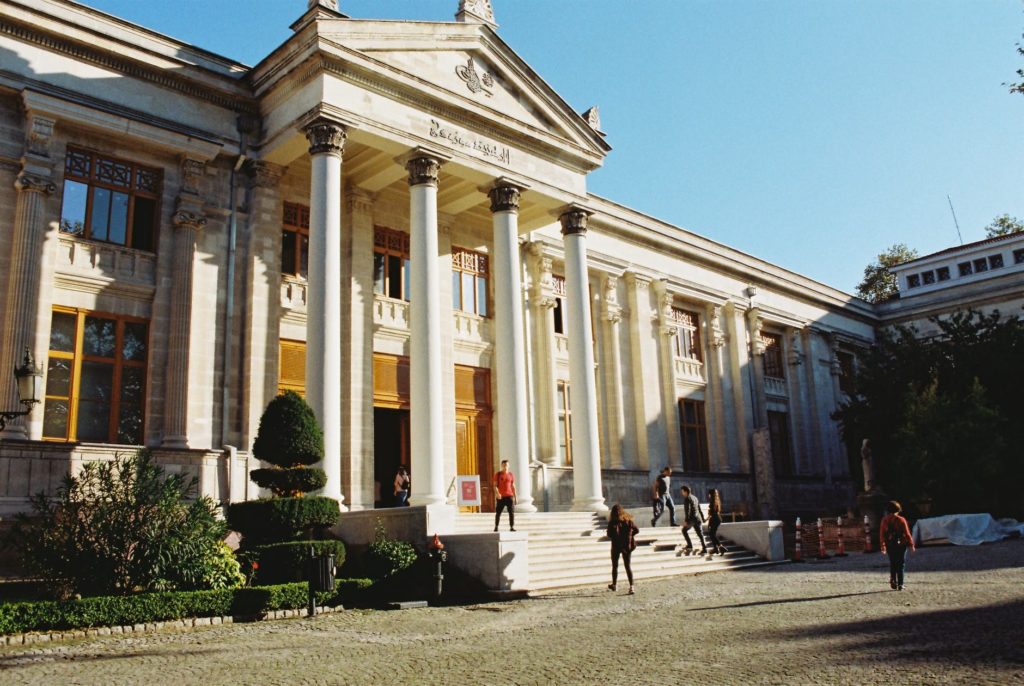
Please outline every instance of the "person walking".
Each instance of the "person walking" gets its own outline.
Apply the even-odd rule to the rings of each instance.
[[[701,545],[700,555],[707,555],[707,550],[702,530],[702,523],[705,519],[696,496],[691,494],[689,486],[683,485],[681,489],[683,498],[684,514],[684,522],[682,526],[682,532],[687,544],[683,552],[690,555],[693,551],[693,547],[689,534],[689,529],[693,527]]]
[[[900,503],[894,500],[889,502],[886,507],[887,514],[881,521],[879,530],[880,546],[881,553],[888,556],[890,568],[890,587],[894,590],[902,591],[904,587],[904,575],[907,553],[908,549],[912,551],[916,549],[912,534],[907,521],[901,514],[902,508]]]
[[[495,484],[499,497],[496,508],[494,531],[498,531],[502,511],[507,508],[511,532],[515,532],[514,523],[514,507],[517,499],[514,477],[509,470],[509,460],[502,460],[500,464],[501,470],[495,474]]]
[[[709,528],[708,530],[712,545],[712,554],[716,553],[720,555],[724,555],[726,551],[717,535],[718,530],[722,523],[722,508],[721,497],[718,489],[713,488],[708,491],[708,514]]]
[[[408,501],[411,482],[408,471],[405,465],[400,465],[397,470],[393,486],[393,490],[395,507],[408,506]]]
[[[670,526],[677,526],[674,502],[671,495],[670,486],[671,468],[666,466],[661,471],[652,486],[653,516],[651,523],[652,528],[657,526],[657,521],[667,508],[670,514]]]
[[[629,594],[635,594],[635,588],[633,574],[631,567],[631,553],[636,547],[635,537],[639,530],[630,514],[619,504],[615,504],[611,509],[607,531],[607,535],[611,543],[612,583],[608,585],[608,590],[615,591],[617,587],[618,564],[621,555],[629,584]]]

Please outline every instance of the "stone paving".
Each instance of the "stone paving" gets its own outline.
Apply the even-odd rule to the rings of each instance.
[[[83,639],[61,644],[0,647],[0,684],[165,684],[176,686],[195,684],[676,684],[1001,684],[1024,683],[1024,539],[976,547],[931,547],[911,555],[905,592],[889,591],[884,557],[855,553],[846,558],[644,582],[635,596],[589,587],[504,603],[388,612],[348,611],[319,617]]]

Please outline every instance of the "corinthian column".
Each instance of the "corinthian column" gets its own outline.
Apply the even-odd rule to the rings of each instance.
[[[528,444],[526,360],[518,238],[518,215],[521,187],[500,179],[489,192],[494,233],[495,353],[497,369],[498,418],[499,426],[499,457],[510,461],[517,476],[517,511],[534,513],[537,509],[533,503],[529,448]]]
[[[444,387],[441,340],[442,323],[439,273],[437,201],[438,180],[442,159],[424,150],[416,150],[407,160],[410,190],[410,281],[411,285],[410,314],[411,456],[412,491],[410,501],[414,505],[436,505],[445,503],[443,445],[443,404],[440,400],[440,390]]]
[[[306,397],[323,429],[324,443],[324,458],[322,466],[328,478],[322,494],[342,502],[341,481],[342,310],[341,305],[341,184],[342,158],[347,129],[339,123],[325,119],[317,119],[305,128],[311,162],[310,215],[308,270],[306,386]]]
[[[189,448],[188,437],[188,382],[194,260],[198,232],[208,223],[197,197],[183,195],[179,197],[177,210],[173,216],[173,221],[176,231],[174,250],[173,288],[170,300],[170,315],[168,325],[168,350],[166,372],[166,390],[162,446],[166,448]]]
[[[597,399],[589,291],[588,264],[586,249],[586,235],[589,212],[579,206],[570,206],[560,215],[565,251],[565,276],[566,282],[571,394],[573,406],[571,414],[574,493],[573,511],[607,512],[602,493],[600,458],[597,419]]]

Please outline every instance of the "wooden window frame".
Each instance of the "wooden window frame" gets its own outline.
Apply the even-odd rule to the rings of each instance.
[[[285,202],[283,207],[282,228],[282,262],[284,253],[283,242],[286,234],[292,234],[295,247],[292,270],[285,270],[282,263],[282,274],[296,278],[305,279],[303,275],[302,252],[302,239],[305,238],[308,246],[309,236],[309,225],[310,211],[309,207],[301,204]],[[304,269],[308,275],[308,259]]]
[[[762,356],[764,377],[785,380],[785,366],[783,357],[782,338],[781,334],[769,333],[761,333],[759,337],[764,346],[764,352]]]
[[[706,418],[705,401],[685,398],[678,398],[678,405],[682,461],[684,472],[710,472],[710,459]],[[688,455],[686,448],[688,444],[687,437],[691,431],[697,436],[698,452],[696,456]],[[694,413],[697,419],[695,423],[688,422],[686,410],[690,406],[694,407]]]
[[[307,351],[307,344],[305,341],[286,339],[279,339],[278,389],[278,394],[280,395],[290,390],[299,394],[300,396],[305,397],[306,388],[305,369],[305,362]],[[302,378],[284,376],[285,370],[284,366],[285,352],[288,348],[297,351],[301,350],[303,365],[303,370]]]
[[[562,466],[570,466],[573,464],[572,437],[572,428],[571,391],[569,381],[559,379],[556,382],[556,396],[561,396],[564,401],[561,405],[556,401],[556,421],[560,423],[564,422],[566,439],[565,444],[565,459]],[[559,444],[557,449],[561,450],[561,444]],[[560,408],[564,406],[564,410]]]
[[[81,233],[65,231],[63,223],[63,206],[65,189],[62,188],[60,223],[59,231],[64,234],[78,236],[86,240],[95,241],[137,250],[146,250],[134,246],[134,226],[136,198],[142,198],[154,201],[151,238],[152,248],[146,252],[156,252],[159,236],[163,174],[162,170],[75,146],[68,146],[66,150],[63,182],[72,181],[86,185],[88,189],[86,199],[85,220]],[[123,244],[118,242],[92,236],[92,221],[94,188],[127,194],[129,198],[125,231],[125,240]],[[99,179],[100,162],[118,165],[126,165],[129,169],[129,179],[127,187]],[[82,173],[78,165],[73,164],[74,155],[88,156],[89,160],[88,173]],[[140,187],[140,179],[143,174],[151,175],[154,190],[147,190]]]
[[[386,227],[376,226],[374,230],[374,244],[373,249],[374,257],[379,254],[384,256],[384,273],[383,292],[377,291],[376,286],[376,277],[374,273],[374,294],[394,299],[391,295],[391,281],[396,277],[390,273],[387,257],[396,257],[400,259],[400,266],[398,275],[400,295],[398,299],[406,302],[410,300],[407,286],[408,276],[407,272],[410,259],[410,237],[407,233]]]
[[[671,307],[670,318],[677,331],[672,336],[672,348],[674,357],[678,359],[689,359],[703,362],[702,343],[700,333],[700,319],[698,313],[675,307]]]
[[[46,394],[44,398],[44,412],[46,400],[64,400],[68,402],[68,413],[67,430],[64,437],[42,436],[43,441],[71,443],[80,441],[77,436],[81,386],[81,370],[84,362],[94,362],[112,365],[110,412],[106,444],[118,444],[117,432],[120,416],[122,375],[124,367],[144,369],[144,379],[142,393],[142,414],[141,445],[145,445],[146,423],[146,409],[150,379],[148,366],[150,347],[150,321],[142,318],[80,308],[53,306],[52,313],[68,314],[76,317],[74,348],[73,352],[48,350],[47,369],[50,357],[72,360],[68,397]],[[85,321],[87,317],[115,320],[115,357],[109,358],[84,354],[84,339]],[[146,324],[146,357],[142,360],[126,360],[122,357],[125,323]]]
[[[460,247],[452,246],[452,274],[458,276],[459,289],[455,289],[456,279],[453,277],[453,309],[483,317],[490,317],[491,308],[490,291],[489,256],[483,253]],[[473,292],[469,308],[466,307],[466,300],[462,288],[462,274],[473,275]],[[485,305],[483,313],[479,312],[479,286],[482,277],[485,291],[483,295]]]
[[[792,433],[790,429],[790,417],[788,412],[767,410],[769,437],[772,452],[775,474],[783,477],[795,475],[792,445]],[[775,430],[781,428],[781,432]]]

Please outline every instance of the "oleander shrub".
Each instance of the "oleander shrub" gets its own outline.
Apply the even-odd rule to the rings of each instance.
[[[252,581],[259,584],[279,584],[306,580],[306,565],[309,559],[311,546],[317,556],[331,554],[335,555],[335,565],[340,568],[345,561],[346,551],[344,543],[338,540],[319,540],[315,541],[294,541],[256,546],[239,551],[239,556],[244,558],[254,570]]]
[[[277,497],[294,497],[323,487],[326,482],[326,476],[322,469],[307,466],[322,461],[324,454],[323,436],[312,409],[301,396],[292,391],[287,391],[270,402],[262,415],[256,439],[253,445],[253,455],[259,459],[274,466],[253,471],[250,476],[255,483],[270,490]]]
[[[322,534],[322,530],[335,525],[340,515],[340,508],[337,500],[321,496],[308,496],[299,498],[269,498],[233,503],[228,508],[227,518],[230,528],[242,534],[244,547],[311,537]]]
[[[367,574],[373,579],[385,579],[411,566],[416,562],[417,554],[414,548],[411,544],[388,537],[386,533],[382,522],[378,519],[375,532],[375,540],[369,545],[364,559],[364,563]]]
[[[180,474],[166,474],[146,450],[127,455],[118,455],[114,460],[87,462],[77,476],[67,475],[53,499],[41,493],[31,498],[32,514],[19,516],[8,543],[18,552],[29,574],[44,580],[55,596],[119,595],[158,590],[191,590],[238,585],[240,577],[232,567],[222,543],[227,528],[217,516],[217,506],[208,498],[188,499],[195,493],[197,480]]]

